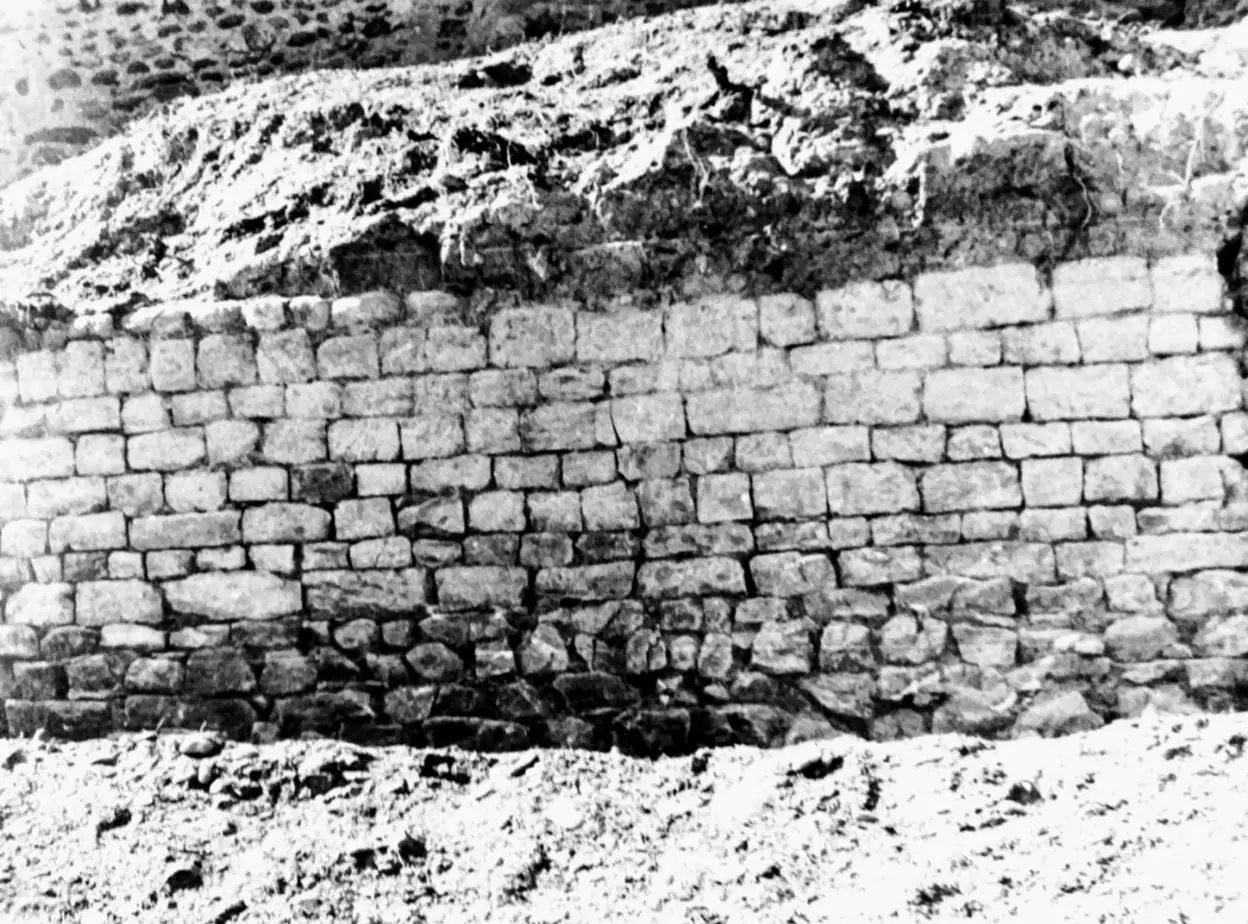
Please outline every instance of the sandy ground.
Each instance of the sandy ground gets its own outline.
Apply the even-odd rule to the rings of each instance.
[[[6,740],[0,747],[0,920],[19,922],[361,922],[568,921],[751,922],[878,921],[1211,922],[1248,920],[1239,842],[1248,814],[1243,758],[1248,715],[1151,716],[1064,739],[989,743],[952,735],[881,744],[843,737],[769,752],[738,748],[648,762],[613,754],[541,750],[499,755],[355,747],[323,739],[256,745],[222,742],[209,735],[136,735],[83,743]]]

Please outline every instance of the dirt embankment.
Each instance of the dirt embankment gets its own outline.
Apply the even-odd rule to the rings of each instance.
[[[1082,255],[1217,247],[1229,235],[1226,211],[1237,202],[1234,181],[1248,136],[1245,47],[1230,31],[1155,34],[1151,22],[1114,22],[979,0],[841,0],[707,7],[519,47],[495,56],[437,67],[309,74],[228,89],[154,114],[91,152],[0,190],[0,293],[52,315],[196,295],[235,297],[271,292],[330,294],[372,288],[452,287],[486,304],[501,296],[603,298],[644,291],[643,302],[687,287],[809,291],[853,278],[894,276],[927,267],[1019,256],[1042,264]]]
[[[769,752],[735,748],[646,763],[614,754],[556,751],[496,755],[356,748],[324,740],[225,746],[209,737],[134,736],[76,744],[0,742],[0,917],[9,922],[283,924],[296,921],[399,922],[849,922],[944,920],[1078,922],[1242,922],[1248,909],[1239,863],[1248,799],[1242,766],[1248,718],[1232,716],[1147,718],[1068,738],[991,744],[953,735],[886,744],[843,738]]]

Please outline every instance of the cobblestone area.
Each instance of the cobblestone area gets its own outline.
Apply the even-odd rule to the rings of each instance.
[[[952,730],[995,736],[1067,734],[1158,705],[1234,706],[1248,653],[1248,423],[1237,357],[1244,333],[1225,307],[1214,261],[1194,255],[1161,259],[1107,258],[1060,265],[1047,285],[1030,264],[1008,264],[821,291],[816,297],[711,298],[655,310],[586,311],[566,304],[513,307],[471,327],[454,298],[437,292],[167,305],[134,313],[116,331],[102,314],[43,331],[41,347],[0,363],[0,583],[0,682],[9,734],[94,735],[115,727],[210,726],[262,737],[316,729],[367,739],[503,748],[558,743],[670,752],[730,740],[770,745],[845,730],[885,739]]]

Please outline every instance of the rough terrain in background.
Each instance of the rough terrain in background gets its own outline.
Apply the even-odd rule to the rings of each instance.
[[[0,914],[6,922],[196,922],[535,922],[770,922],[995,921],[1149,924],[1242,922],[1248,909],[1241,863],[1248,797],[1243,766],[1248,716],[1154,716],[1055,741],[1037,739],[991,744],[951,734],[889,745],[844,737],[767,753],[739,747],[649,763],[611,754],[553,751],[500,755],[356,748],[324,740],[224,746],[205,736],[136,736],[71,745],[11,740],[0,744]]]
[[[0,293],[52,314],[198,295],[241,297],[260,293],[329,294],[375,287],[459,289],[485,305],[502,289],[530,298],[572,296],[592,301],[624,292],[649,301],[684,285],[797,291],[1006,256],[1049,263],[1090,254],[1214,249],[1237,232],[1235,178],[1248,136],[1247,36],[1242,28],[1157,34],[1152,20],[1085,18],[1058,9],[1037,12],[988,0],[797,1],[704,7],[523,46],[442,66],[307,74],[247,85],[168,107],[93,150],[0,190]]]

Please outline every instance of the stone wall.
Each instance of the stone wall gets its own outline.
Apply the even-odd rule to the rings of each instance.
[[[653,311],[545,305],[505,308],[477,327],[445,293],[167,305],[130,315],[115,331],[109,315],[33,332],[0,369],[0,691],[9,733],[97,734],[116,727],[218,726],[240,735],[323,733],[492,748],[561,742],[651,752],[738,741],[767,744],[848,730],[881,739],[954,729],[989,735],[1059,734],[1139,712],[1150,701],[1171,709],[1237,706],[1248,648],[1248,422],[1237,355],[1244,338],[1209,257],[1160,259],[1103,258],[1058,266],[1048,285],[1028,263],[969,269],[820,292],[817,298],[711,296]]]
[[[0,9],[0,186],[39,167],[82,151],[159,104],[180,97],[214,92],[234,82],[328,68],[350,69],[432,63],[506,48],[524,40],[584,29],[622,19],[700,5],[699,0],[331,0],[5,0]]]

